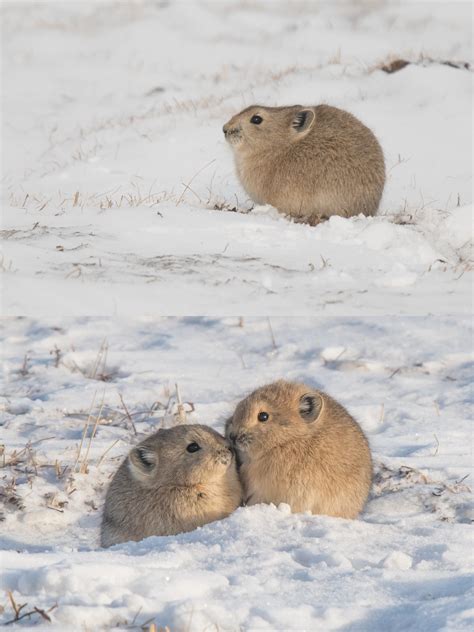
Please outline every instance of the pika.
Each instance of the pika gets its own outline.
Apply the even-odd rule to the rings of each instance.
[[[314,514],[321,514],[346,518],[356,518],[366,502],[371,485],[372,463],[368,442],[359,425],[342,406],[328,395],[304,384],[279,381],[256,390],[238,404],[233,415],[226,423],[226,435],[236,447],[246,504],[267,503],[288,503],[294,513],[310,510]]]
[[[230,119],[223,128],[226,139],[232,147],[238,176],[248,195],[258,204],[270,204],[297,221],[314,225],[333,215],[348,217],[361,213],[370,216],[377,212],[385,182],[385,166],[383,152],[374,134],[354,116],[338,108],[323,104],[307,107],[298,105],[285,107],[250,106]]]
[[[241,504],[242,492],[233,451],[224,437],[208,427],[200,425],[183,425],[160,430],[147,438],[132,449],[117,471],[107,491],[101,528],[101,546],[105,547],[131,540],[137,541],[153,535],[171,535],[192,530],[209,522],[225,518]]]

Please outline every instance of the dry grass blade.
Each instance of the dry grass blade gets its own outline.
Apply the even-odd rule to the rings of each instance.
[[[93,439],[94,439],[101,416],[104,404],[105,396],[105,388],[104,391],[99,411],[96,417],[87,448],[80,470],[81,473],[86,474],[88,470],[87,468],[89,453]]]
[[[106,455],[120,440],[121,439],[117,439],[106,449],[97,462],[96,468],[97,467],[99,467],[103,461]]]
[[[28,604],[17,605],[15,599],[14,599],[12,591],[8,591],[7,593],[12,607],[15,613],[15,619],[13,619],[18,621],[21,610]]]
[[[7,591],[8,597],[15,614],[14,618],[3,623],[4,626],[12,624],[17,622],[27,617],[31,617],[32,615],[37,614],[41,616],[41,618],[51,623],[51,618],[48,614],[58,607],[57,603],[55,604],[46,611],[33,605],[33,610],[20,614],[22,609],[26,607],[27,603],[21,605],[17,605],[11,591]]]
[[[97,393],[97,391],[95,391],[86,422],[84,428],[79,447],[78,452],[74,466],[73,471],[77,471],[77,467],[79,462],[83,446],[89,425],[91,419],[92,411],[95,401]]]
[[[92,379],[98,379],[98,377],[107,375],[105,369],[106,365],[108,350],[108,343],[105,337],[102,343],[97,354],[96,360],[90,373],[88,377]],[[101,369],[99,372],[99,367]]]
[[[182,201],[185,194],[188,189],[191,190],[190,185],[197,176],[208,167],[215,162],[216,162],[216,159],[213,159],[193,175],[191,179],[187,182],[189,183],[183,185],[184,187],[183,191],[178,199],[176,203],[177,207],[181,202]],[[199,200],[199,196],[193,191],[193,192],[198,198]]]
[[[14,451],[10,458],[8,462],[5,461],[5,454],[2,455],[2,463],[0,466],[0,468],[8,467],[17,464],[21,456],[22,459],[24,455],[30,453],[33,446],[45,441],[51,440],[56,438],[56,436],[47,437],[33,442],[28,442],[24,448],[18,452]]]
[[[180,424],[185,424],[187,420],[186,417],[186,412],[182,403],[178,384],[176,383],[175,385],[177,401],[178,402],[177,407],[177,423]]]
[[[270,319],[268,316],[267,321],[271,337],[272,345],[274,350],[276,351],[277,349],[277,347],[273,330]]]
[[[382,403],[381,408],[381,410],[379,419],[379,423],[382,424],[384,422],[385,412],[384,407],[384,403]]]
[[[136,427],[128,409],[123,399],[123,395],[119,393],[119,397],[123,408],[124,408],[126,415],[126,417],[129,421],[135,435],[137,435],[137,432]]]
[[[29,362],[29,358],[28,354],[25,354],[22,366],[19,372],[24,377],[28,375],[29,371],[28,362]]]
[[[178,383],[175,384],[176,400],[176,412],[172,415],[173,423],[177,425],[182,424],[188,423],[187,418],[187,412],[192,413],[195,409],[195,405],[191,402],[182,402],[181,396]],[[172,411],[173,406],[170,398],[171,409]],[[189,406],[189,411],[186,410],[186,406]]]

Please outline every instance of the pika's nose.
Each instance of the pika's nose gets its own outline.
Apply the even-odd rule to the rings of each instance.
[[[227,135],[229,128],[227,124],[225,124],[222,129],[225,136],[226,135]]]

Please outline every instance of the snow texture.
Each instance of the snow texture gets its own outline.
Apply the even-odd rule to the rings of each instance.
[[[0,232],[2,379],[0,394],[0,556],[0,623],[9,623],[24,603],[11,629],[59,630],[147,630],[151,632],[331,631],[455,632],[473,629],[472,444],[472,258],[472,8],[469,2],[341,2],[240,0],[131,2],[2,2],[2,224]],[[209,424],[219,431],[238,400],[254,388],[278,378],[306,381],[338,398],[364,427],[375,457],[374,485],[365,512],[355,521],[292,513],[287,505],[242,507],[228,518],[192,532],[100,549],[97,536],[107,483],[132,445],[157,428],[184,421]],[[271,207],[254,207],[239,184],[221,129],[224,122],[244,107],[257,102],[269,105],[329,103],[350,110],[375,132],[385,151],[388,179],[378,217],[334,218],[316,227],[295,224]],[[382,68],[399,59],[411,62],[396,73]]]
[[[273,2],[232,0],[219,2],[5,3],[3,10],[3,142],[5,146],[3,177],[3,310],[9,314],[32,313],[43,316],[84,314],[130,316],[140,313],[235,315],[245,303],[247,314],[360,314],[393,313],[466,313],[471,278],[472,206],[472,71],[462,65],[471,62],[471,3],[363,3]],[[375,131],[386,155],[388,179],[379,217],[334,218],[317,228],[294,224],[270,207],[253,208],[236,177],[232,157],[221,130],[223,123],[242,108],[256,102],[270,105],[327,103],[347,109]],[[414,62],[391,75],[380,68],[399,58]]]
[[[12,591],[16,603],[47,610],[56,604],[48,630],[123,629],[134,622],[133,630],[148,621],[177,631],[300,630],[446,630],[472,630],[472,534],[471,475],[472,355],[465,345],[472,335],[469,318],[321,318],[291,319],[141,319],[137,321],[97,318],[42,320],[12,319],[3,323],[6,393],[1,401],[5,450],[1,482],[5,505],[2,527],[2,589]],[[147,539],[102,550],[98,543],[100,517],[106,486],[130,446],[157,428],[177,422],[176,383],[188,422],[206,423],[219,430],[239,399],[257,386],[280,377],[307,382],[337,397],[360,422],[370,441],[376,463],[373,490],[365,512],[356,521],[291,513],[287,505],[242,507],[226,519],[182,535]],[[2,621],[11,620],[13,612],[4,595]],[[76,469],[77,454],[88,417],[91,421]]]

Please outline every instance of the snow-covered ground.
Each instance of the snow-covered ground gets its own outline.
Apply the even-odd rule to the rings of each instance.
[[[11,627],[57,630],[168,629],[172,632],[306,630],[454,632],[473,628],[472,443],[472,168],[472,11],[471,2],[284,2],[257,0],[122,2],[17,2],[2,2],[2,116],[1,287],[3,385],[0,389],[0,445],[1,560],[0,624],[32,612]],[[97,544],[100,513],[107,484],[130,445],[159,426],[183,420],[209,424],[218,430],[239,398],[259,385],[281,377],[309,382],[338,398],[362,424],[374,451],[375,472],[372,496],[359,521],[290,514],[286,506],[242,507],[227,519],[175,537],[154,538],[101,551]],[[220,128],[231,115],[254,102],[272,105],[326,102],[349,110],[375,131],[385,151],[388,180],[378,217],[335,218],[316,227],[296,225],[270,207],[253,208],[239,184]],[[402,58],[413,63],[389,74],[381,67]]]
[[[132,316],[145,313],[231,315],[243,311],[248,314],[349,314],[466,312],[471,279],[472,197],[472,70],[445,64],[472,60],[471,2],[365,3],[274,2],[233,0],[216,2],[3,2],[2,59],[3,237],[3,313],[88,314]],[[236,179],[231,154],[223,139],[222,124],[233,114],[255,101],[270,105],[327,102],[350,110],[375,131],[386,153],[388,182],[378,218],[333,219],[320,227],[297,226],[267,207],[253,209]],[[416,62],[393,74],[384,73],[380,66],[400,58]]]
[[[94,318],[37,320],[26,318],[7,319],[3,324],[6,389],[1,404],[5,452],[0,459],[5,506],[1,540],[2,590],[11,591],[16,604],[27,604],[22,613],[38,608],[53,619],[44,629],[69,630],[136,629],[167,625],[171,631],[331,630],[446,631],[472,630],[472,458],[472,355],[469,348],[472,333],[468,317],[325,318],[273,319],[208,318],[123,320]],[[130,445],[158,426],[177,422],[176,383],[188,422],[206,423],[221,431],[225,419],[243,394],[278,377],[306,381],[336,396],[360,422],[370,440],[376,462],[373,493],[364,514],[356,521],[289,513],[287,505],[242,507],[228,518],[180,536],[155,538],[102,550],[98,546],[98,529],[106,485]],[[1,623],[15,617],[6,592],[0,594]],[[38,611],[23,624],[45,623]],[[88,419],[89,428],[78,460],[78,449]]]

